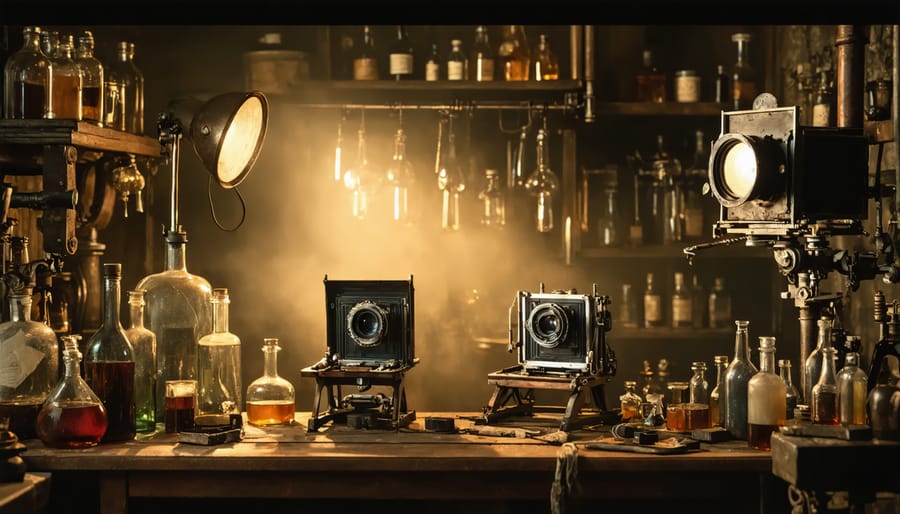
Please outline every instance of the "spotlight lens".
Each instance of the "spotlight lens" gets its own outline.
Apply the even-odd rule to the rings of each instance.
[[[723,174],[723,184],[731,196],[737,198],[745,198],[750,195],[757,180],[758,172],[756,155],[752,147],[748,143],[740,142],[729,149],[722,164]]]

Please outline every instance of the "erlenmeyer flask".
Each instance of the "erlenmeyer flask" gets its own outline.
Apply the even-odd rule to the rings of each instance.
[[[544,117],[544,126],[537,132],[537,168],[529,177],[525,184],[525,188],[537,199],[537,206],[535,216],[537,230],[543,233],[551,231],[554,227],[554,216],[553,205],[556,193],[559,188],[559,181],[557,175],[547,165],[548,152],[546,147],[548,134],[546,117]]]

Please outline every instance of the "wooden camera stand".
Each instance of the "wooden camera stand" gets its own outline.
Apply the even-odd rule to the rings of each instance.
[[[591,424],[612,422],[613,417],[605,408],[604,386],[606,377],[580,374],[575,376],[529,373],[520,365],[493,372],[488,375],[488,383],[497,386],[487,406],[483,407],[483,420],[486,425],[511,416],[531,416],[536,411],[563,412],[560,430],[567,431]],[[571,391],[564,410],[558,406],[537,406],[534,397],[534,389]],[[588,394],[597,409],[586,411]]]
[[[388,417],[383,415],[377,417],[395,430],[406,426],[416,418],[415,411],[408,411],[403,380],[405,373],[414,366],[410,366],[382,371],[375,371],[371,368],[339,367],[320,369],[308,367],[301,370],[301,376],[315,378],[317,383],[312,415],[307,424],[307,432],[315,432],[326,423],[336,420],[346,420],[348,415],[354,413],[355,409],[351,406],[341,405],[343,396],[340,388],[345,385],[352,385],[361,388],[371,386],[387,386],[393,389]],[[321,413],[322,390],[327,390],[328,410]]]

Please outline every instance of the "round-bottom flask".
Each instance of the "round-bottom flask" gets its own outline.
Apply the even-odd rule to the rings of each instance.
[[[293,385],[277,374],[277,352],[281,350],[277,338],[265,338],[262,350],[264,354],[264,374],[255,380],[248,386],[246,400],[247,419],[250,424],[257,425],[273,425],[288,424],[293,422],[295,411],[295,394]]]

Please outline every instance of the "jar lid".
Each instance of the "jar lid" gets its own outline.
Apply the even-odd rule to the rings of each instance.
[[[696,76],[697,74],[695,70],[692,70],[687,69],[683,70],[678,70],[675,72],[675,76],[677,77],[686,76],[684,77],[691,76]]]

